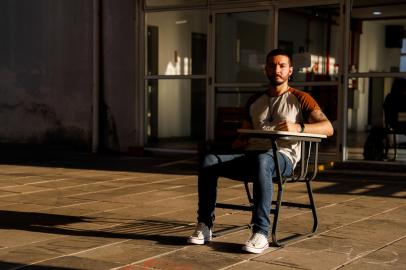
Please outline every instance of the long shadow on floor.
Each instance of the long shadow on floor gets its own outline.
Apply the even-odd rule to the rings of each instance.
[[[10,262],[0,261],[0,269],[6,269],[4,270],[11,269],[15,269],[34,270],[79,270],[78,268],[62,267],[51,266],[43,265],[33,265],[27,266],[23,264],[21,264]]]
[[[317,194],[339,194],[346,195],[350,194],[362,196],[384,197],[393,198],[403,198],[406,191],[406,183],[404,180],[406,177],[406,173],[398,173],[395,175],[391,175],[388,171],[387,175],[357,175],[337,173],[332,172],[330,173],[320,173],[316,181],[330,183],[327,186],[314,188],[313,190],[316,195],[316,201],[317,199]]]
[[[128,239],[133,240],[138,239],[154,241],[163,245],[177,246],[186,244],[186,237],[194,228],[195,224],[187,224],[180,222],[172,221],[154,220],[150,219],[146,220],[131,220],[102,218],[98,217],[94,218],[87,217],[29,212],[23,212],[0,210],[0,229],[8,230],[6,229],[20,230],[65,236],[74,236]],[[99,230],[80,229],[79,227],[87,227],[82,223],[94,223],[103,228]],[[218,224],[216,228],[223,229],[233,228],[235,226]]]
[[[0,145],[0,149],[2,153],[0,156],[0,164],[45,167],[84,169],[118,171],[156,173],[179,174],[190,175],[196,173],[198,168],[197,161],[197,154],[176,154],[157,156],[131,156],[118,153],[108,153],[94,154],[87,152],[68,151],[63,149],[46,149],[42,150],[36,148],[32,149],[28,147],[23,149],[19,148],[14,149],[9,147],[5,148]]]

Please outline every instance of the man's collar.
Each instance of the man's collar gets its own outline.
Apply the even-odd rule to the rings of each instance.
[[[268,95],[272,97],[282,96],[284,94],[289,91],[290,86],[288,84],[283,90],[279,91],[278,92],[276,87],[274,87],[270,86],[267,92]]]

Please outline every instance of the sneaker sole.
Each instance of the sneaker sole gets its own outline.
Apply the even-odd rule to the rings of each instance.
[[[204,242],[208,242],[212,240],[211,238],[203,239],[188,238],[187,241],[187,242],[191,244],[202,245],[206,243]]]
[[[269,245],[267,245],[262,248],[256,248],[245,246],[242,247],[243,250],[250,253],[258,254],[263,252],[264,251],[269,248]]]

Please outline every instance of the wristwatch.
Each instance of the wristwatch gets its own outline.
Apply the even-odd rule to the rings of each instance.
[[[300,133],[303,133],[304,132],[305,126],[303,122],[299,122],[301,128]]]

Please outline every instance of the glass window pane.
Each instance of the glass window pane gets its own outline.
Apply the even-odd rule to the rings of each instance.
[[[402,55],[404,56],[401,56],[400,61],[400,72],[406,72],[406,55]]]
[[[226,144],[230,144],[236,139],[237,135],[237,129],[240,128],[245,114],[245,107],[248,100],[253,94],[266,90],[259,88],[250,88],[228,87],[222,87],[216,89],[216,96],[215,103],[216,101],[215,116],[215,140]]]
[[[246,103],[250,97],[256,93],[266,90],[266,88],[258,88],[250,87],[252,88],[244,87],[220,87],[216,89],[216,109],[220,108],[231,107],[245,107]]]
[[[146,6],[149,7],[169,6],[176,6],[185,5],[189,6],[194,5],[203,5],[207,4],[207,0],[146,0]]]
[[[195,80],[148,80],[146,91],[147,102],[146,111],[146,122],[147,144],[151,146],[155,146],[175,148],[196,148],[196,142],[205,138],[205,128],[206,88],[205,90],[206,80],[197,79]]]
[[[147,75],[199,75],[206,74],[207,22],[207,12],[202,10],[197,11],[178,11],[146,13],[146,22],[147,26],[146,33],[147,51],[146,55],[147,69],[146,71]]]
[[[352,32],[351,39],[352,47],[350,53],[350,63],[351,71],[366,72],[400,72],[400,59],[402,51],[403,40],[406,29],[406,19],[401,19],[371,20],[368,18],[363,18],[359,13],[354,13],[351,18]]]
[[[281,9],[279,15],[279,29],[278,46],[286,50],[292,54],[294,72],[291,78],[292,81],[326,81],[337,80],[338,70],[338,63],[337,63],[339,48],[339,5],[329,5],[327,6],[318,6]]]
[[[396,161],[406,161],[406,150],[404,147],[406,144],[406,134],[398,134],[385,136],[385,132],[387,132],[386,125],[388,121],[390,114],[385,113],[384,106],[386,99],[393,90],[398,89],[394,87],[394,81],[400,78],[392,78],[376,77],[374,78],[352,78],[349,87],[353,102],[348,104],[347,113],[348,126],[347,127],[348,133],[347,142],[348,140],[349,159],[364,160],[362,159],[373,160],[382,160],[384,158],[384,144],[388,142],[389,146],[387,159],[394,158],[393,138],[395,137],[398,144],[397,155]],[[371,145],[367,140],[369,137],[378,135],[378,140]],[[399,117],[402,115],[402,111],[398,111],[396,115]],[[406,106],[399,105],[399,108],[406,108]],[[397,99],[401,102],[406,99]],[[392,108],[395,106],[388,106],[387,108]]]
[[[216,31],[215,35],[216,43],[216,50],[215,54],[216,58],[216,82],[255,82],[268,80],[264,74],[264,66],[266,54],[269,47],[268,45],[269,39],[268,11],[257,11],[253,12],[247,12],[220,14],[216,15]]]

